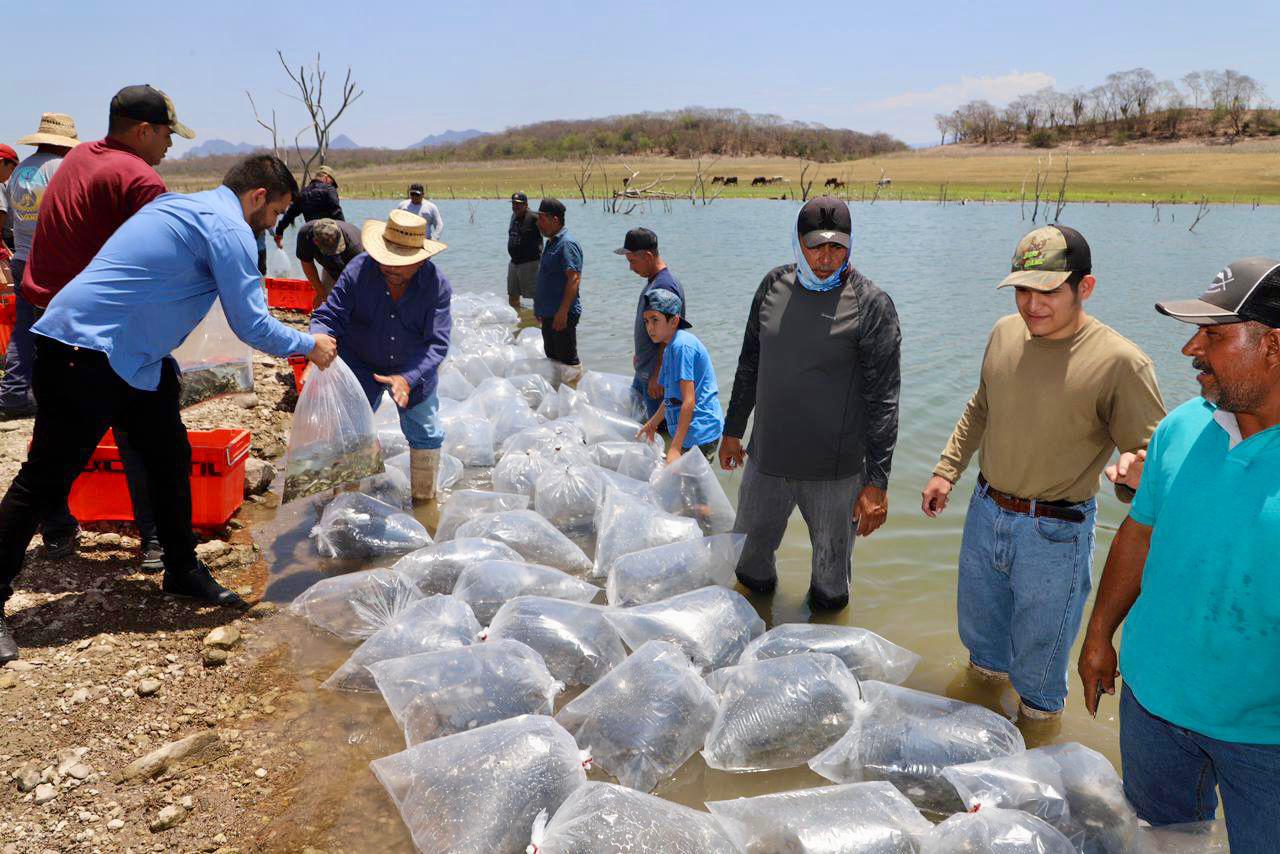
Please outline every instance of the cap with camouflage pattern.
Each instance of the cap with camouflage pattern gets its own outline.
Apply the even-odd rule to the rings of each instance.
[[[1012,261],[1012,272],[997,286],[1028,288],[1043,292],[1053,291],[1067,281],[1073,273],[1091,274],[1091,253],[1088,244],[1080,233],[1070,227],[1050,225],[1032,231],[1023,237],[1015,250]]]
[[[316,171],[315,175],[317,176],[324,175],[330,178],[336,187],[338,183],[335,171],[327,165],[321,165]]]
[[[312,233],[312,240],[317,251],[324,255],[333,256],[342,254],[346,247],[346,243],[343,233],[335,220],[326,218],[316,220],[310,224]]]

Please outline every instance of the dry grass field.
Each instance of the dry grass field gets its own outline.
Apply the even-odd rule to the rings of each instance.
[[[893,183],[880,191],[879,200],[936,199],[944,192],[949,200],[1018,200],[1024,191],[1031,200],[1038,168],[1046,177],[1044,195],[1057,196],[1065,169],[1069,168],[1066,196],[1072,201],[1147,203],[1174,200],[1192,203],[1204,195],[1213,203],[1280,204],[1280,140],[1245,140],[1234,145],[1194,143],[1140,144],[1032,149],[1021,146],[984,146],[956,145],[839,163],[817,164],[813,192],[820,192],[828,177],[847,182],[838,192],[852,200],[871,200],[882,175]],[[424,182],[431,198],[500,198],[520,189],[533,198],[549,195],[567,198],[579,195],[573,178],[579,167],[574,162],[512,161],[437,164],[424,162],[421,166],[406,164],[345,169],[340,174],[343,196],[357,198],[400,197],[411,180]],[[608,197],[634,169],[638,174],[632,186],[644,186],[662,177],[659,189],[687,196],[697,171],[696,161],[670,158],[598,159],[585,191],[590,198]],[[759,157],[720,160],[706,169],[706,176],[736,175],[739,184],[722,192],[724,198],[799,196],[803,160]],[[219,175],[190,173],[191,164],[184,163],[183,174],[165,175],[170,187],[183,192],[215,186]],[[751,187],[755,176],[783,176],[782,183]]]

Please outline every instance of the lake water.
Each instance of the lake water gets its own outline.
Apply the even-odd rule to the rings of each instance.
[[[1015,205],[947,205],[885,202],[853,205],[853,263],[894,298],[903,330],[901,424],[891,483],[889,519],[882,529],[855,545],[852,604],[835,620],[869,628],[924,656],[907,686],[975,701],[1012,713],[1017,698],[973,683],[964,674],[966,655],[955,630],[955,568],[966,502],[977,468],[968,471],[944,517],[929,521],[919,511],[919,493],[975,384],[989,328],[1001,316],[1015,311],[1013,293],[996,290],[1019,236],[1034,226]],[[798,203],[722,199],[709,206],[642,204],[629,215],[604,213],[600,203],[568,204],[567,225],[585,250],[579,345],[587,368],[629,374],[634,305],[641,282],[613,252],[628,229],[642,225],[656,231],[665,261],[686,288],[694,330],[713,357],[726,407],[744,324],[755,287],[772,267],[791,261],[790,235]],[[1280,210],[1217,207],[1189,234],[1194,209],[1164,207],[1158,224],[1149,208],[1138,206],[1068,205],[1061,218],[1090,240],[1098,286],[1086,308],[1153,356],[1166,404],[1171,408],[1197,394],[1189,361],[1179,353],[1192,328],[1157,314],[1151,306],[1157,299],[1195,297],[1225,263],[1243,255],[1280,253],[1274,245]],[[332,841],[358,851],[407,845],[392,806],[365,769],[367,759],[402,748],[380,703],[317,696],[301,722],[347,742],[340,759],[328,741],[313,764],[344,793],[341,805],[318,795],[306,812],[313,818],[324,812]],[[458,291],[505,293],[507,203],[442,201],[447,250],[435,260]],[[736,776],[707,769],[697,757],[657,793],[689,804],[821,783],[808,770]],[[774,597],[754,601],[768,624],[810,620],[804,600],[809,570],[808,534],[796,513],[779,554],[780,588]],[[1118,762],[1116,700],[1104,697],[1097,721],[1086,715],[1075,678],[1061,726],[1023,730],[1030,744],[1077,740]],[[1105,488],[1100,496],[1094,587],[1115,529],[1124,516],[1124,508]],[[299,665],[322,680],[346,651],[336,647],[310,651]],[[346,200],[347,219],[384,218],[390,203]],[[735,502],[739,475],[720,474]],[[281,598],[293,585],[278,585],[270,593]]]

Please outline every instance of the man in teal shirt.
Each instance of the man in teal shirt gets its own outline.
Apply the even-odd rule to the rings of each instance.
[[[1158,303],[1159,312],[1199,327],[1182,351],[1191,358],[1203,394],[1170,413],[1157,427],[1144,458],[1121,459],[1130,484],[1140,486],[1130,511],[1112,545],[1078,665],[1090,713],[1096,713],[1100,693],[1114,693],[1117,661],[1112,637],[1123,620],[1125,626],[1118,670],[1124,674],[1120,735],[1125,792],[1140,816],[1155,826],[1212,819],[1220,790],[1232,852],[1271,852],[1280,838],[1280,261],[1257,257],[1238,260],[1220,272],[1200,299]]]

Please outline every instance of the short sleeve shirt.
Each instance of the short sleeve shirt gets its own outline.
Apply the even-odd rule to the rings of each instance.
[[[315,263],[327,271],[335,280],[341,275],[348,263],[363,252],[360,229],[354,225],[345,221],[335,221],[345,240],[345,246],[342,252],[335,255],[326,255],[319,252],[314,243],[314,221],[306,223],[299,231],[296,248],[296,256],[299,260]]]
[[[722,434],[724,417],[718,395],[718,385],[709,353],[698,338],[686,330],[679,330],[668,345],[662,363],[659,380],[664,390],[665,417],[669,434],[674,436],[678,427],[682,402],[680,381],[689,381],[694,384],[695,406],[692,422],[683,444],[683,450],[718,440]]]
[[[650,339],[644,325],[645,295],[653,290],[662,289],[672,292],[680,298],[680,315],[687,318],[687,306],[684,293],[681,285],[668,268],[664,268],[645,284],[638,298],[634,326],[635,377],[637,381],[647,383],[657,363],[660,346]]]
[[[540,318],[551,318],[557,313],[564,297],[568,271],[582,272],[583,266],[583,254],[580,244],[563,228],[556,236],[546,241],[540,261],[537,276],[534,303],[534,314]],[[571,316],[580,315],[582,310],[580,296],[575,298],[569,312]]]
[[[14,258],[23,261],[28,257],[36,229],[37,216],[41,201],[52,177],[62,162],[63,155],[50,152],[37,152],[21,162],[9,180],[10,211],[9,216],[12,223],[14,236]]]

